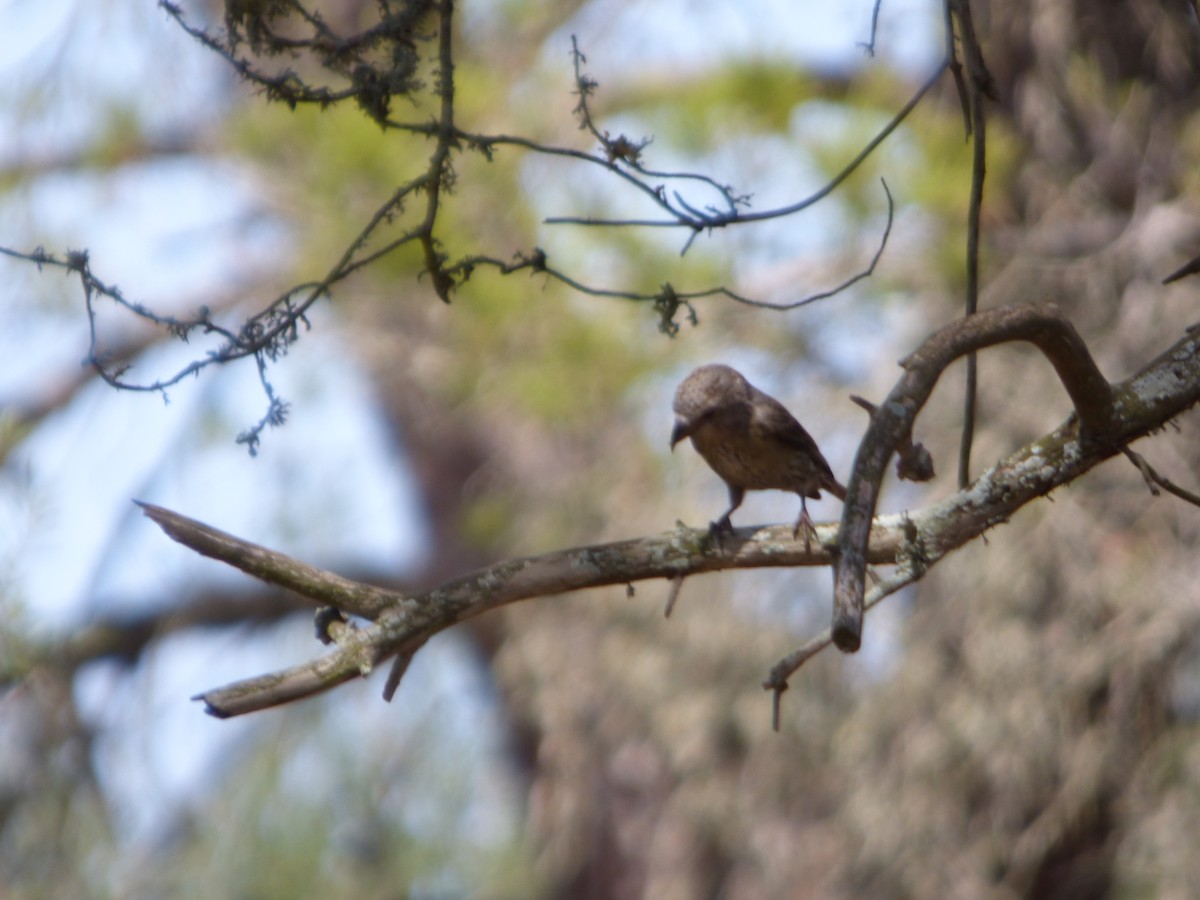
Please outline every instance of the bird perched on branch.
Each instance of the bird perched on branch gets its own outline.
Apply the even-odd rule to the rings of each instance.
[[[780,402],[751,385],[740,373],[728,366],[716,364],[696,368],[678,385],[673,404],[675,418],[670,447],[689,437],[695,449],[729,488],[730,508],[710,527],[715,536],[732,529],[730,515],[741,505],[746,491],[774,489],[797,493],[801,500],[801,513],[793,528],[795,538],[803,527],[806,553],[817,531],[806,510],[806,498],[819,499],[823,489],[844,501],[847,490],[838,482],[812,437]]]

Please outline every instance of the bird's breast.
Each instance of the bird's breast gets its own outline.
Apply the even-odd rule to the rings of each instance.
[[[752,490],[774,489],[807,493],[819,486],[819,474],[811,460],[794,448],[780,443],[758,439],[747,431],[702,426],[692,433],[693,445],[712,470],[731,486]]]

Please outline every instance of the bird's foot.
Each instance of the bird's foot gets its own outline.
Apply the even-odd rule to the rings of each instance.
[[[793,539],[797,539],[802,530],[804,537],[805,553],[811,552],[811,541],[818,537],[815,525],[806,510],[803,510],[796,522],[793,529]]]

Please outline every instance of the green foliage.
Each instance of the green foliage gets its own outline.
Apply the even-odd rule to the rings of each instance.
[[[717,149],[734,137],[786,133],[794,106],[821,91],[820,82],[811,79],[793,64],[783,60],[743,60],[706,68],[671,79],[648,79],[626,82],[637,86],[608,91],[601,86],[598,107],[605,116],[617,113],[641,115],[656,122],[656,136],[689,153],[700,154]]]

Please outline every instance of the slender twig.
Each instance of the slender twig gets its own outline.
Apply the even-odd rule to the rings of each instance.
[[[701,230],[723,227],[733,224],[761,221],[789,216],[812,206],[829,195],[858,170],[862,164],[903,122],[946,71],[946,65],[943,61],[931,74],[908,101],[860,151],[834,176],[815,192],[800,200],[788,205],[754,213],[740,212],[724,215],[712,215],[699,220],[692,216],[675,213],[672,219],[664,220],[605,219],[589,217],[552,217],[545,220],[547,224],[566,224],[623,227],[634,225],[646,227],[687,227]],[[660,197],[659,205],[667,205]]]
[[[959,25],[958,33],[962,44],[967,70],[966,99],[969,122],[968,134],[972,144],[972,172],[967,221],[965,316],[974,315],[978,309],[980,224],[986,168],[986,116],[983,108],[984,94],[990,84],[990,76],[986,69],[971,13],[970,0],[953,0]],[[970,462],[977,412],[978,377],[976,353],[967,353],[963,424],[960,442],[958,477],[959,488],[965,487],[970,482]]]
[[[879,16],[882,0],[875,0],[873,5],[870,29],[870,33],[868,41],[858,43],[870,57],[875,55],[875,47]]]
[[[683,575],[676,575],[670,582],[667,601],[664,610],[664,618],[669,618],[673,611],[679,596],[684,579]]]
[[[780,660],[769,670],[768,675],[762,684],[763,689],[773,692],[772,726],[777,733],[780,729],[780,718],[779,705],[782,694],[788,689],[790,677],[804,664],[834,643],[832,628],[827,628],[807,641],[801,646]],[[893,593],[916,580],[916,575],[907,572],[905,577],[893,585],[890,581],[883,583],[886,587],[874,587],[864,602],[864,610],[869,611]]]
[[[1123,447],[1122,451],[1138,468],[1142,475],[1151,494],[1157,496],[1161,493],[1160,488],[1192,505],[1200,506],[1200,495],[1179,486],[1159,473],[1146,461],[1144,457],[1128,447]]]
[[[777,311],[791,310],[838,295],[859,281],[872,276],[886,248],[894,222],[894,200],[885,180],[880,179],[887,203],[885,225],[878,244],[870,260],[865,267],[835,286],[790,301],[766,301],[744,295],[723,286],[678,292],[672,285],[664,285],[660,291],[653,293],[632,290],[599,288],[583,282],[548,264],[545,254],[519,254],[515,262],[508,262],[485,256],[472,256],[459,261],[446,270],[453,274],[482,266],[490,266],[506,274],[526,268],[545,275],[577,291],[591,296],[659,303],[669,294],[672,300],[684,303],[702,299],[722,297],[743,305]]]
[[[1164,278],[1161,283],[1165,286],[1189,276],[1200,272],[1200,256],[1196,256]]]

